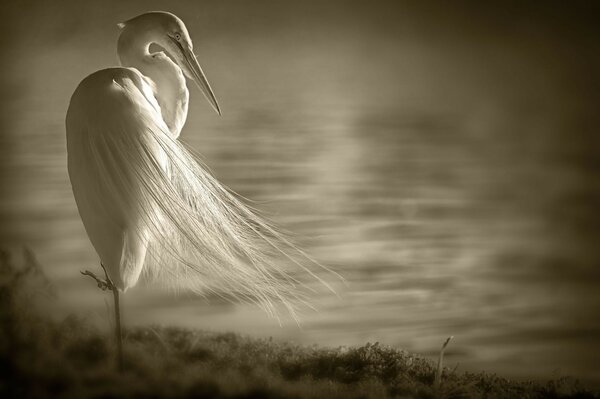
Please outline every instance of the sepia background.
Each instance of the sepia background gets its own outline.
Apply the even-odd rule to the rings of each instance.
[[[107,327],[107,299],[78,270],[98,269],[98,261],[78,215],[67,174],[64,118],[72,92],[82,79],[95,70],[116,65],[117,23],[149,10],[168,10],[183,18],[194,41],[195,49],[224,112],[219,118],[196,88],[191,88],[190,113],[181,138],[199,152],[217,177],[234,190],[253,200],[312,255],[344,276],[348,284],[336,284],[339,296],[324,293],[313,298],[318,311],[305,313],[301,329],[288,319],[282,326],[253,307],[165,292],[153,286],[137,286],[123,297],[125,325],[164,324],[273,337],[308,344],[338,346],[377,341],[433,357],[446,337],[455,335],[446,353],[447,364],[460,370],[485,370],[516,378],[573,376],[600,385],[600,213],[600,112],[600,47],[599,6],[581,2],[504,2],[481,4],[477,2],[208,1],[107,1],[2,2],[2,94],[0,150],[0,247],[14,251],[25,246],[33,250],[58,293],[45,307],[57,319],[74,312]]]

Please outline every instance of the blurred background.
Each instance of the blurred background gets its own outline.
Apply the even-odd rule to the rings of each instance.
[[[253,307],[172,294],[150,286],[138,286],[124,295],[124,323],[176,325],[335,346],[378,341],[434,358],[446,336],[455,335],[446,353],[446,363],[461,370],[485,370],[516,378],[573,376],[600,385],[600,214],[599,70],[600,64],[600,6],[593,2],[481,2],[203,1],[111,1],[105,2],[67,1],[6,1],[2,3],[2,91],[0,119],[0,247],[13,251],[31,247],[58,292],[57,299],[45,305],[56,319],[75,312],[108,328],[107,296],[78,272],[85,269],[99,271],[97,258],[78,215],[67,174],[64,118],[71,94],[80,81],[95,70],[116,65],[117,23],[149,10],[168,10],[183,18],[194,41],[197,54],[222,107],[223,117],[216,116],[199,91],[191,87],[190,113],[181,138],[197,150],[220,181],[253,200],[312,255],[344,276],[348,286],[338,285],[339,297],[325,294],[313,297],[319,312],[304,314],[302,329],[287,319],[283,327]]]

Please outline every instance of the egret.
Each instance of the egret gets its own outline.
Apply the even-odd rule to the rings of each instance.
[[[306,292],[275,254],[282,254],[325,284],[321,278],[294,255],[300,254],[305,260],[312,260],[292,244],[254,210],[231,191],[217,181],[178,138],[187,118],[189,94],[185,78],[193,80],[217,113],[221,113],[219,105],[193,50],[192,41],[184,23],[176,16],[167,12],[148,12],[120,24],[117,51],[121,66],[101,70],[88,76],[79,84],[71,98],[66,118],[68,170],[77,207],[87,234],[100,259],[106,280],[85,272],[97,280],[99,287],[112,290],[114,298],[119,365],[122,369],[119,294],[136,285],[141,274],[177,289],[188,289],[202,295],[215,293],[231,300],[245,300],[254,302],[276,317],[275,303],[282,303],[295,318],[298,303],[305,301]],[[149,52],[153,43],[167,51]]]

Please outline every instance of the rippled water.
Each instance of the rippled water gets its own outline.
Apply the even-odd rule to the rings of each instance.
[[[244,31],[221,27],[223,35],[215,34],[216,21],[188,22],[201,61],[225,113],[217,118],[197,90],[192,93],[190,114],[181,138],[197,150],[219,179],[244,196],[255,200],[276,222],[292,232],[311,255],[343,274],[348,285],[338,284],[339,297],[323,293],[314,298],[320,312],[306,314],[301,330],[289,321],[282,327],[253,308],[172,295],[146,286],[130,290],[124,300],[126,324],[162,323],[241,332],[333,346],[377,341],[433,356],[447,335],[456,336],[447,353],[447,363],[471,370],[483,368],[516,377],[574,375],[598,382],[600,337],[598,277],[598,121],[590,104],[598,93],[589,89],[583,67],[563,62],[567,46],[561,42],[554,47],[534,35],[525,39],[502,34],[481,38],[415,28],[391,33],[375,24],[353,30],[302,17],[313,24],[307,31],[299,23],[266,27],[245,20]],[[103,298],[77,271],[94,267],[98,262],[78,216],[66,172],[64,116],[72,90],[87,73],[113,64],[116,33],[111,24],[138,11],[97,12],[99,19],[73,31],[61,27],[61,20],[47,20],[44,7],[37,11],[38,29],[21,37],[22,47],[11,46],[13,56],[3,102],[2,169],[2,241],[7,248],[32,247],[60,294],[57,302],[48,306],[58,317],[73,311],[104,323],[107,315]],[[211,16],[224,22],[226,13],[216,6]],[[24,32],[24,23],[15,23],[17,31]]]

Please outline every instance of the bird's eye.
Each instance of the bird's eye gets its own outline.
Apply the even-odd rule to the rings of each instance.
[[[179,41],[181,40],[181,35],[179,33],[175,33],[175,35],[174,35],[176,40]]]

